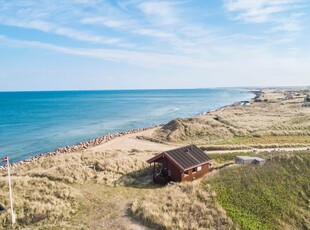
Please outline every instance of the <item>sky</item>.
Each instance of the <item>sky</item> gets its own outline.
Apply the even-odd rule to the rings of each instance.
[[[158,1],[126,0],[0,0],[0,91],[49,90],[66,90],[135,89],[190,88],[261,86],[310,86],[310,0],[180,0]]]

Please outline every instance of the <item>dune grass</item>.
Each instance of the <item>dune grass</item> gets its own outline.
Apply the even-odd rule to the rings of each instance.
[[[218,164],[224,163],[233,162],[236,156],[257,156],[259,155],[253,152],[233,152],[231,153],[219,153],[221,154],[215,153],[208,153],[208,154],[211,158],[213,162],[213,163]]]
[[[146,167],[148,164],[144,161],[155,154],[151,152],[127,151],[119,151],[93,152],[87,150],[83,152],[78,152],[56,156],[43,158],[30,165],[25,165],[15,170],[12,170],[12,185],[13,189],[15,212],[18,219],[14,229],[53,229],[53,223],[63,229],[80,229],[78,222],[71,223],[76,215],[80,217],[80,221],[86,220],[93,221],[90,217],[88,220],[88,213],[84,210],[90,210],[95,206],[103,213],[109,212],[116,208],[112,205],[108,206],[95,195],[108,191],[111,196],[102,196],[102,198],[108,200],[112,203],[118,204],[117,200],[122,200],[122,206],[116,206],[120,209],[125,209],[131,199],[126,199],[122,191],[130,192],[132,198],[147,191],[135,187],[143,186],[147,187],[151,180],[149,176],[149,172]],[[5,206],[9,208],[9,197],[6,172],[2,172],[0,176],[0,200]],[[0,215],[0,229],[6,229],[10,227],[11,223],[9,209],[8,212]],[[109,223],[112,226],[121,226],[116,220]],[[102,204],[102,207],[93,203],[90,197],[94,197],[97,204]],[[107,225],[108,221],[102,217],[101,221]],[[86,223],[87,229],[94,225]],[[119,196],[113,196],[114,191]],[[123,214],[119,213],[120,218]]]
[[[141,229],[141,225],[131,220],[130,215],[152,228],[163,229],[233,229],[237,228],[248,229],[310,229],[310,165],[309,152],[278,153],[259,153],[258,155],[269,159],[264,167],[228,167],[209,174],[202,180],[163,187],[152,186],[146,161],[157,152],[136,150],[126,151],[115,150],[107,151],[99,151],[85,150],[85,151],[44,158],[33,163],[12,171],[12,177],[17,223],[14,229]],[[310,108],[302,108],[299,100],[283,102],[261,103],[249,106],[233,106],[195,118],[177,119],[167,124],[148,140],[161,143],[174,142],[179,144],[194,143],[206,148],[243,149],[250,147],[265,148],[308,146],[310,142]],[[211,154],[217,165],[233,161],[236,155],[254,155],[250,153],[237,153]],[[9,207],[7,180],[6,174],[0,174],[0,202]],[[8,229],[10,225],[10,216],[8,212],[0,215],[0,229]]]
[[[206,184],[204,185],[197,183],[182,183],[184,184],[179,184],[156,189],[145,196],[145,197],[134,202],[131,208],[132,214],[141,221],[152,228],[161,229],[235,229],[233,222],[226,216],[226,211],[216,204],[215,199],[215,193],[210,190],[210,186]]]
[[[296,136],[292,136],[288,135],[284,136],[277,136],[268,135],[264,136],[256,137],[253,136],[235,137],[231,139],[223,141],[219,141],[217,144],[239,145],[256,146],[262,145],[266,146],[270,145],[275,144],[278,146],[289,147],[294,147],[303,146],[308,144],[309,146],[310,142],[310,135],[301,136],[303,135]]]
[[[40,224],[56,221],[60,223],[70,218],[77,210],[77,204],[76,200],[77,194],[72,188],[62,183],[58,183],[51,181],[46,178],[40,178],[25,176],[20,176],[12,175],[12,183],[14,195],[14,211],[17,217],[17,224],[14,228],[24,228],[30,225],[34,225],[40,222]],[[0,196],[0,200],[3,201],[5,206],[9,208],[9,195],[7,181],[5,177],[0,177],[0,185],[1,191]],[[0,215],[0,228],[7,229],[11,227],[11,217],[9,211]]]
[[[32,165],[26,165],[18,170],[14,170],[12,174],[15,203],[15,211],[18,217],[15,229],[54,229],[55,225],[63,229],[94,229],[106,226],[119,229],[133,229],[140,228],[139,224],[135,224],[130,215],[151,228],[164,229],[234,229],[240,226],[244,229],[309,229],[309,195],[310,187],[309,174],[310,152],[280,153],[258,153],[269,160],[264,167],[229,167],[208,175],[202,180],[163,187],[153,186],[150,181],[149,173],[145,160],[154,154],[153,152],[121,151],[114,151],[106,152],[84,152],[52,157],[40,160]],[[247,155],[255,153],[226,153],[224,154],[212,154],[213,160],[218,163],[225,163],[233,160],[236,155]],[[8,208],[7,178],[3,174],[0,178],[1,199]],[[10,217],[7,213],[0,216],[0,228],[7,229],[10,225]]]
[[[310,200],[310,151],[286,153],[282,152],[272,153],[262,153],[258,155],[268,160],[265,166],[234,166],[225,168],[208,175],[201,180],[159,188],[147,194],[141,199],[136,200],[131,207],[132,214],[138,219],[150,227],[160,229],[275,229],[310,229],[310,210],[309,206]],[[238,153],[229,153],[225,154],[211,154],[215,162],[230,162]]]
[[[275,100],[271,102],[252,103],[250,106],[234,105],[193,118],[175,119],[165,125],[153,135],[153,139],[160,141],[176,143],[194,143],[209,149],[234,149],[238,148],[243,149],[251,147],[259,148],[286,147],[302,147],[310,144],[310,109],[301,106],[303,102],[301,98],[291,100]],[[269,92],[269,96],[275,93]]]
[[[217,200],[227,211],[229,216],[244,229],[310,229],[310,210],[309,206],[310,200],[310,152],[296,152],[294,153],[278,153],[269,158],[266,165],[261,167],[249,167],[245,166],[235,167],[230,167],[222,170],[210,181],[204,181],[205,185],[211,183],[212,187],[217,194]]]

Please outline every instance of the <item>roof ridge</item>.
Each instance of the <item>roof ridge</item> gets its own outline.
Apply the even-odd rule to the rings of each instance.
[[[189,145],[181,147],[174,149],[166,151],[164,151],[165,153],[178,150],[186,148],[193,146],[194,146],[196,145],[193,144]]]
[[[147,162],[150,163],[155,161],[161,157],[166,157],[182,170],[184,170],[209,162],[211,159],[207,154],[194,144],[189,145],[178,148],[167,151],[164,151],[156,156],[148,160]]]

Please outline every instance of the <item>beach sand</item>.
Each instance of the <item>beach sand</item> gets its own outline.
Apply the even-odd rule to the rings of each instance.
[[[310,146],[310,109],[302,107],[302,98],[285,99],[287,92],[275,92],[271,90],[266,90],[259,94],[261,99],[269,101],[253,102],[248,106],[237,104],[224,107],[210,113],[194,118],[180,120],[185,126],[180,131],[178,128],[169,130],[169,134],[162,126],[133,131],[114,136],[108,140],[89,141],[93,144],[82,143],[78,148],[70,147],[61,149],[51,154],[46,154],[20,164],[15,164],[12,171],[13,188],[19,228],[52,228],[55,222],[60,228],[69,229],[148,229],[135,220],[130,213],[131,204],[145,196],[150,192],[161,188],[152,184],[150,174],[146,160],[158,153],[192,143],[202,146],[214,145],[221,146],[245,146],[252,150],[252,144],[261,145],[263,150],[279,140],[283,141],[282,145],[286,151],[303,149]],[[8,208],[7,189],[7,181],[5,169],[3,167],[0,176],[0,189],[5,192],[0,194],[0,199]],[[232,134],[231,128],[238,130],[241,126],[247,136],[241,138]],[[8,226],[9,218],[9,213],[0,216],[0,226]],[[215,139],[222,134],[219,130],[229,133],[231,140],[226,138]],[[277,131],[281,136],[268,137],[271,131]],[[201,120],[205,121],[204,126],[194,123]],[[292,142],[290,148],[284,145],[287,141]],[[252,135],[256,133],[262,135],[253,139]],[[182,139],[177,138],[182,134],[189,135]],[[215,117],[222,117],[220,122],[214,120]],[[207,135],[217,137],[210,140]],[[267,151],[275,151],[270,146]],[[225,148],[218,153],[226,153]],[[206,133],[200,131],[204,129],[208,129]],[[223,213],[223,219],[228,218]],[[263,135],[267,135],[266,140]]]

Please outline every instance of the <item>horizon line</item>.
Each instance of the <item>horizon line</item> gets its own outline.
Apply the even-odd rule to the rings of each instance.
[[[61,89],[41,90],[3,90],[5,91],[0,90],[0,93],[4,93],[31,92],[66,92],[85,91],[141,91],[162,90],[189,90],[210,89],[216,89],[229,88],[234,89],[238,88],[243,89],[260,89],[281,88],[310,88],[310,85],[288,86],[289,85],[285,86],[226,86],[208,87],[178,88],[144,88],[114,89]]]

